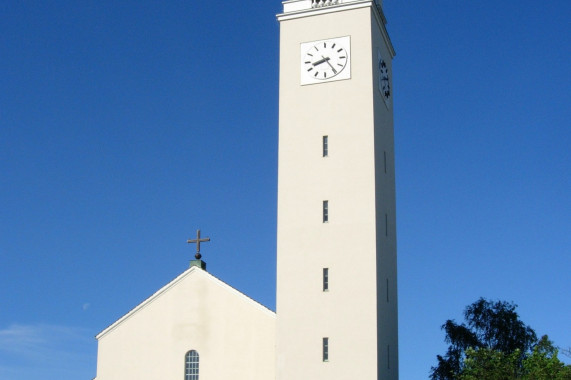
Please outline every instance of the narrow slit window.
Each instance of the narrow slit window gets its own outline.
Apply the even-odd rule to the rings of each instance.
[[[322,143],[322,151],[323,157],[327,157],[328,155],[328,136],[326,135],[327,136],[323,136]]]
[[[388,236],[388,214],[385,214],[385,235]]]
[[[324,362],[327,362],[329,359],[329,339],[328,337],[324,337],[323,339],[322,348],[323,356],[322,358]]]
[[[328,291],[329,289],[329,268],[323,268],[323,291]]]
[[[186,353],[185,358],[185,375],[184,380],[199,380],[199,355],[197,351],[191,350]]]
[[[384,153],[384,172],[387,173],[387,155],[385,150]]]
[[[387,369],[390,369],[390,345],[387,345]]]
[[[324,201],[323,202],[323,223],[324,223],[328,222],[329,218],[328,211],[328,201],[326,200]]]
[[[388,304],[389,301],[389,281],[387,277],[386,282],[386,300]]]

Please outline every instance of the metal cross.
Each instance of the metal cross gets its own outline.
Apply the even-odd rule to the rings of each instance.
[[[196,243],[197,250],[195,255],[195,259],[200,260],[202,256],[200,253],[200,243],[203,242],[209,242],[210,240],[210,238],[209,237],[201,239],[200,233],[200,229],[198,230],[197,231],[197,238],[195,239],[191,239],[187,240],[187,243]]]

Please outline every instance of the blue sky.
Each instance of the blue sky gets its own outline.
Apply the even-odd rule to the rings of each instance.
[[[213,240],[202,248],[210,272],[267,306],[275,308],[275,268],[279,25],[274,16],[282,10],[280,1],[230,3],[195,1],[82,1],[35,2],[8,0],[0,5],[0,343],[0,379],[17,380],[40,376],[46,379],[90,379],[95,376],[96,346],[95,335],[187,268],[194,249],[185,243],[199,228]],[[460,319],[464,307],[481,296],[516,302],[521,318],[540,334],[547,334],[560,346],[571,347],[570,317],[571,173],[569,156],[571,108],[570,31],[571,3],[565,0],[538,1],[406,1],[384,0],[388,29],[397,52],[394,64],[394,88],[398,234],[400,371],[402,380],[426,378],[436,355],[446,351],[440,326],[448,318]]]

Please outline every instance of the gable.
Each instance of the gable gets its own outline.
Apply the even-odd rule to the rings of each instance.
[[[236,297],[236,300],[240,300],[263,313],[273,316],[275,319],[275,312],[261,304],[207,272],[197,267],[191,267],[171,281],[119,319],[95,336],[98,340],[130,318],[162,297],[171,291],[176,291],[178,286],[185,287],[191,287],[193,283],[199,281],[188,281],[189,277],[194,276],[200,276],[211,283],[213,287],[216,286],[226,291],[229,296]],[[194,290],[189,288],[189,294],[191,297]],[[197,288],[194,296],[199,296],[199,291]]]
[[[186,353],[195,349],[200,355],[200,373],[206,378],[265,379],[274,378],[275,332],[275,313],[201,269],[193,266],[96,336],[98,340],[98,351],[97,380],[178,378],[182,370]]]

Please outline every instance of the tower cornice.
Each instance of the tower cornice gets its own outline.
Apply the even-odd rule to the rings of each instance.
[[[286,0],[282,2],[283,6],[283,13],[276,15],[278,21],[280,22],[298,18],[309,17],[331,13],[363,8],[374,8],[373,12],[381,30],[392,57],[396,55],[395,51],[387,31],[386,26],[387,21],[385,17],[379,0]]]

